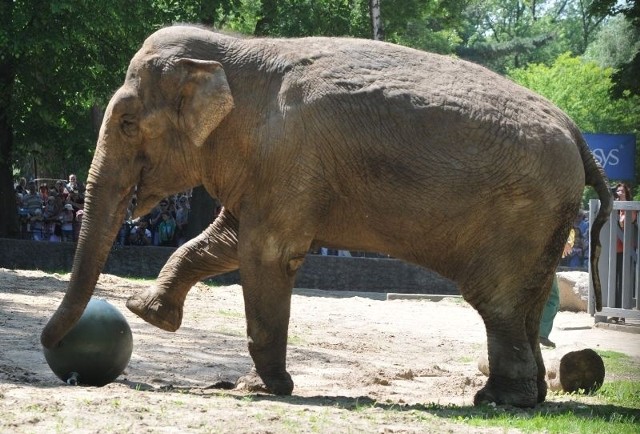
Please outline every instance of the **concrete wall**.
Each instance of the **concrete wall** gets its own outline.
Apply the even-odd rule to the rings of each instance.
[[[297,276],[295,287],[334,290],[434,294],[459,294],[457,287],[450,281],[430,271],[398,260],[385,258],[353,258],[330,256],[308,255],[303,266]],[[53,243],[24,240],[0,239],[0,268],[17,269],[36,269],[52,272],[69,272],[72,268],[75,245],[70,243]],[[134,277],[155,278],[166,261],[175,249],[163,247],[148,247],[127,246],[114,248],[111,252],[103,272],[125,277]],[[215,283],[222,285],[239,283],[239,276],[237,272],[231,272],[210,279]]]

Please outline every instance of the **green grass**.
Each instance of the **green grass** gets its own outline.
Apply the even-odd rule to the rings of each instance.
[[[476,427],[493,427],[516,428],[523,432],[574,433],[619,433],[637,433],[640,420],[640,411],[627,408],[608,405],[582,405],[575,402],[570,403],[548,404],[539,409],[531,411],[521,410],[508,410],[497,408],[487,408],[483,414],[474,415],[463,422]]]
[[[301,336],[293,334],[292,334],[288,336],[288,345],[297,346],[301,346],[306,344],[307,342]]]
[[[600,390],[591,395],[550,392],[545,402],[532,409],[522,409],[509,406],[497,406],[493,405],[471,406],[442,405],[437,403],[409,405],[365,399],[352,401],[343,404],[342,408],[365,416],[379,415],[381,410],[392,422],[408,417],[414,421],[419,420],[426,425],[425,431],[431,430],[435,419],[445,422],[445,427],[451,424],[466,426],[470,432],[491,428],[508,432],[512,430],[527,433],[559,433],[640,434],[640,362],[623,354],[614,352],[599,352],[605,364],[606,375],[604,384]]]
[[[213,330],[215,333],[231,337],[237,337],[241,338],[246,337],[246,332],[240,329],[236,329],[223,326],[221,326]]]
[[[477,407],[432,406],[427,410],[436,416],[475,427],[500,427],[506,429],[517,429],[523,432],[572,433],[596,433],[600,434],[611,433],[621,434],[626,433],[640,433],[640,363],[625,354],[609,351],[598,351],[605,365],[606,376],[604,385],[594,395],[549,393],[546,402],[533,409],[518,409],[511,407],[495,407],[490,405]]]
[[[607,379],[626,379],[640,381],[640,361],[635,360],[628,356],[622,353],[611,351],[602,351],[598,350],[597,352],[602,358],[605,365],[605,370],[606,374],[605,383]]]
[[[607,401],[607,403],[619,405],[629,406],[633,408],[640,409],[640,381],[618,380],[609,383],[605,382],[600,390],[599,389],[595,395]]]
[[[220,309],[214,314],[217,316],[225,318],[240,318],[244,319],[245,317],[245,313],[243,312],[225,309]]]

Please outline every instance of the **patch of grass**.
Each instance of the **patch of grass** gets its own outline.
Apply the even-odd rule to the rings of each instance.
[[[640,381],[620,380],[621,381],[605,382],[601,388],[596,392],[596,396],[604,399],[607,403],[640,409]]]
[[[470,356],[461,356],[458,360],[460,363],[467,364],[473,363],[477,362],[477,358]]]
[[[292,345],[299,346],[305,344],[306,342],[301,336],[295,335],[291,335],[289,336],[288,337],[288,345]]]
[[[317,432],[319,433],[323,432],[327,432],[331,425],[331,421],[328,409],[324,409],[323,411],[315,412],[311,413],[308,417],[308,421],[307,425],[309,429],[313,432]]]
[[[221,310],[217,310],[215,315],[220,317],[227,318],[240,318],[244,319],[245,316],[244,312],[236,311],[225,309],[219,309]]]
[[[562,433],[569,432],[574,433],[623,434],[640,433],[640,371],[638,361],[624,354],[610,351],[598,351],[605,364],[606,376],[605,383],[595,394],[587,395],[578,393],[570,394],[550,392],[547,397],[547,401],[532,409],[523,409],[507,406],[486,405],[477,407],[470,406],[443,405],[435,403],[423,405],[402,405],[365,400],[356,400],[347,409],[357,412],[366,412],[374,408],[382,409],[388,415],[404,412],[410,413],[413,420],[420,419],[429,425],[438,419],[447,423],[467,425],[472,433],[473,429],[493,428],[502,429],[506,432],[513,429],[528,433],[533,432]]]
[[[514,429],[526,432],[564,433],[568,432],[590,434],[595,432],[599,434],[613,433],[617,434],[630,433],[638,433],[638,425],[640,421],[640,410],[623,406],[586,404],[576,401],[568,402],[546,402],[533,409],[520,409],[515,407],[486,405],[482,406],[463,406],[432,404],[405,407],[381,405],[388,412],[401,411],[410,411],[413,417],[423,413],[425,423],[432,423],[434,417],[456,424],[462,424],[477,428],[502,428],[506,431]],[[368,408],[363,406],[359,410]]]
[[[133,276],[125,276],[124,278],[131,281],[138,283],[150,283],[155,282],[156,279],[154,278],[141,277]]]
[[[640,362],[623,353],[612,351],[595,350],[603,360],[606,374],[605,379],[606,384],[607,379],[612,377],[616,379],[626,379],[640,381]]]
[[[246,337],[246,336],[245,332],[241,330],[233,329],[226,327],[219,327],[214,330],[214,332],[223,335],[233,337]]]
[[[509,410],[498,408],[487,408],[484,413],[468,417],[464,422],[472,426],[481,427],[493,427],[516,428],[526,432],[534,432],[563,433],[567,432],[576,433],[638,433],[637,429],[640,419],[640,412],[626,408],[607,405],[601,406],[581,405],[576,403],[549,404],[541,409],[528,410]]]
[[[603,386],[593,395],[555,393],[549,393],[547,401],[533,409],[522,409],[498,406],[463,407],[431,405],[425,409],[435,416],[476,427],[500,427],[506,429],[516,428],[524,432],[577,433],[638,433],[640,424],[640,367],[637,361],[625,354],[611,351],[598,351],[605,365],[606,376]]]

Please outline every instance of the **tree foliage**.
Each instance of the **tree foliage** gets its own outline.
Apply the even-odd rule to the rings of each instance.
[[[542,63],[549,64],[559,55],[568,51],[578,55],[583,53],[606,16],[606,12],[589,10],[590,0],[545,0],[537,1],[515,0],[472,0],[465,10],[466,26],[461,34],[463,43],[458,47],[457,52],[460,56],[483,64],[499,72],[504,72],[509,68],[517,68],[532,63]]]
[[[539,93],[553,102],[569,115],[583,132],[604,133],[634,133],[636,137],[636,150],[640,144],[640,96],[627,94],[625,98],[614,98],[611,93],[614,83],[612,78],[614,71],[611,67],[604,68],[591,61],[586,61],[566,53],[557,58],[553,65],[532,64],[524,68],[509,71],[509,76],[520,84]],[[640,153],[636,151],[636,179],[638,179],[640,168]],[[595,197],[592,190],[588,198]]]
[[[87,0],[0,0],[0,144],[0,209],[13,211],[15,207],[12,179],[16,172],[28,177],[65,177],[71,172],[77,172],[82,179],[86,176],[94,146],[100,112],[113,92],[122,82],[129,59],[149,33],[158,28],[176,21],[206,21],[212,24],[235,6],[236,0],[212,2],[198,1],[156,0],[149,2],[133,2],[122,0],[95,2]],[[16,232],[16,220],[3,210],[0,237]]]
[[[550,67],[543,64],[531,64],[525,68],[509,70],[509,76],[520,84],[544,96],[556,104],[570,116],[584,132],[630,133],[640,133],[640,97],[630,96],[625,99],[615,99],[611,97],[610,91],[613,85],[612,79],[613,69],[601,67],[594,62],[588,62],[566,53],[557,58]]]
[[[610,67],[617,70],[624,65],[630,62],[640,49],[640,28],[634,27],[628,19],[623,16],[618,15],[606,22],[597,34],[594,40],[587,49],[583,57],[588,60],[594,61],[603,67]]]
[[[152,0],[145,2],[122,0],[0,0],[0,211],[0,232],[1,237],[14,231],[12,185],[14,176],[66,177],[71,171],[86,179],[102,111],[112,94],[122,82],[128,62],[146,36],[160,27],[177,22],[195,22],[249,35],[286,37],[320,35],[370,38],[372,34],[368,0]],[[554,62],[561,53],[583,54],[605,17],[622,13],[637,31],[640,18],[636,1],[589,0],[380,0],[381,15],[387,41],[445,54],[453,54],[479,62],[499,72],[513,71],[514,76],[529,74],[528,80],[533,84],[544,81],[544,75],[556,70],[558,82],[566,81],[562,74],[573,74],[577,66],[573,57],[565,56]],[[610,81],[613,76],[619,86],[599,85],[593,89],[608,88],[627,96],[617,103],[595,100],[593,95],[584,95],[587,104],[567,95],[560,101],[584,129],[613,132],[626,129],[625,116],[634,118],[633,100],[623,90],[640,86],[634,67],[640,60],[637,53],[629,62],[612,65],[616,70],[600,68],[598,74]],[[613,37],[603,36],[596,41],[602,45]],[[554,87],[549,83],[543,93]],[[591,71],[594,67],[581,65]]]
[[[262,0],[262,10],[261,17],[258,21],[254,32],[255,36],[271,36],[290,37],[320,35],[325,36],[352,36],[370,38],[370,24],[368,16],[368,0],[362,0]]]
[[[640,48],[630,58],[629,60],[619,65],[613,77],[614,82],[614,86],[612,90],[613,95],[617,97],[624,97],[625,91],[628,91],[633,94],[640,95]],[[591,9],[596,13],[605,13],[609,15],[623,15],[632,25],[636,33],[640,33],[640,3],[636,0],[631,1],[605,0],[595,0],[591,5]]]
[[[424,50],[445,54],[451,54],[455,52],[456,48],[462,41],[460,35],[464,18],[463,13],[470,2],[469,0],[407,1],[397,0],[393,1],[382,1],[383,16],[387,17],[384,22],[388,41]],[[388,18],[390,15],[393,19]]]

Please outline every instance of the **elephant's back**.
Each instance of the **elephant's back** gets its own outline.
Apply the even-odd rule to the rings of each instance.
[[[413,126],[425,121],[431,129],[433,125],[449,128],[460,125],[473,130],[485,130],[496,139],[507,142],[520,139],[531,144],[538,142],[538,138],[559,137],[574,142],[569,131],[573,128],[572,121],[551,102],[529,90],[479,65],[459,59],[382,42],[342,38],[302,38],[283,41],[273,59],[283,73],[282,84],[278,97],[282,106],[306,104],[328,104],[336,108],[336,115],[344,116],[340,111],[366,112],[376,120],[402,116]]]
[[[307,112],[305,128],[313,137],[305,141],[323,150],[318,160],[335,155],[337,142],[346,150],[342,158],[349,167],[335,166],[333,157],[323,169],[323,174],[331,173],[332,187],[339,197],[361,197],[358,203],[341,206],[368,210],[364,203],[376,204],[384,196],[388,209],[399,210],[412,221],[426,217],[435,222],[446,221],[448,215],[465,215],[468,209],[491,209],[496,221],[518,220],[518,216],[540,214],[539,203],[548,203],[550,215],[563,206],[564,200],[579,197],[584,185],[584,171],[575,136],[575,127],[570,119],[549,101],[483,67],[461,60],[384,43],[344,39],[310,38],[311,44],[296,46],[290,53],[289,85],[283,86],[280,98],[285,102],[289,91],[295,102],[291,105]],[[359,185],[370,185],[371,197],[359,189]],[[449,186],[447,195],[435,186],[443,183]],[[429,207],[443,201],[448,203],[447,208]],[[328,48],[327,41],[334,43],[333,50]],[[301,96],[306,104],[299,105]],[[353,182],[354,174],[360,182]],[[461,200],[450,201],[451,196]]]
[[[507,200],[515,200],[524,212],[535,212],[527,204],[566,195],[574,195],[584,187],[584,171],[575,136],[575,126],[569,118],[546,99],[481,66],[462,60],[387,43],[347,38],[304,38],[298,39],[249,41],[255,50],[262,53],[270,60],[264,64],[265,72],[276,76],[280,86],[275,105],[286,119],[284,137],[290,137],[309,149],[309,165],[331,180],[331,187],[341,198],[360,194],[357,185],[372,185],[371,190],[393,197],[399,187],[416,200],[443,200],[426,194],[436,183],[445,181],[460,194],[477,186],[490,186],[492,194],[505,190]],[[565,178],[548,190],[539,186],[561,176]],[[374,197],[362,198],[376,202]]]

